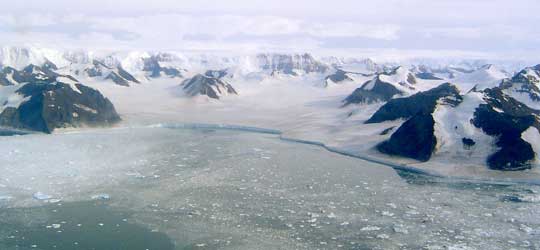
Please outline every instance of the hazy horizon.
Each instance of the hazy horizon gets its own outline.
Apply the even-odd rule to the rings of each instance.
[[[540,34],[535,24],[539,21],[540,3],[531,0],[507,1],[435,1],[419,0],[407,1],[389,0],[382,4],[363,1],[302,1],[286,2],[243,1],[239,0],[215,3],[211,1],[185,1],[159,0],[148,3],[133,3],[129,1],[35,1],[12,3],[10,8],[0,10],[0,36],[4,37],[1,45],[27,45],[57,48],[80,48],[122,50],[164,50],[220,52],[310,52],[323,55],[370,57],[389,59],[396,58],[459,58],[533,60],[540,55],[536,45],[540,40]]]

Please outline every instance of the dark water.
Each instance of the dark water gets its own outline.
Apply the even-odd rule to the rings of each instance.
[[[144,250],[149,249],[165,250],[174,249],[174,245],[164,233],[153,232],[149,229],[130,222],[128,214],[116,211],[101,202],[76,202],[50,205],[41,207],[8,209],[0,210],[3,224],[0,229],[6,237],[0,239],[0,249],[35,249],[50,250],[93,249],[97,250],[114,249]]]

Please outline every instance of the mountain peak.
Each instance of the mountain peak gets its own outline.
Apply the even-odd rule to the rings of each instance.
[[[182,83],[183,89],[187,95],[192,96],[204,95],[214,99],[220,99],[220,97],[230,94],[236,95],[238,94],[234,88],[228,83],[218,78],[211,76],[202,74],[198,74],[193,77],[189,79],[187,79]]]

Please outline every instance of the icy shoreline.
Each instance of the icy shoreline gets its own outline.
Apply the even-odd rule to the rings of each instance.
[[[280,140],[290,142],[316,146],[320,147],[330,152],[382,165],[393,168],[394,170],[430,177],[438,178],[440,182],[466,183],[481,184],[504,185],[515,185],[519,184],[540,185],[540,180],[533,179],[529,180],[516,179],[506,178],[502,179],[490,178],[475,178],[455,176],[446,176],[436,172],[418,168],[401,164],[384,159],[377,158],[372,156],[352,152],[334,147],[329,146],[322,142],[293,138],[284,136],[282,131],[274,129],[262,128],[250,126],[246,126],[226,124],[189,123],[180,124],[182,123],[162,123],[150,125],[147,127],[153,127],[177,129],[212,129],[229,130],[256,133],[277,135]]]

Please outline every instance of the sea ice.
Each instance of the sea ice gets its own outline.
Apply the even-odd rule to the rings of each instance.
[[[39,200],[48,200],[52,198],[52,196],[45,194],[41,192],[37,192],[33,194],[33,198]]]

